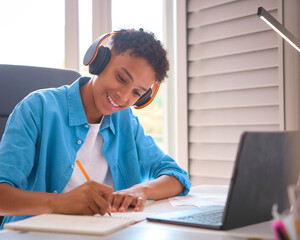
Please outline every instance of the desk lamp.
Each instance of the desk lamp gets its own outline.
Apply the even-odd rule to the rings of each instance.
[[[296,37],[293,35],[282,25],[268,12],[262,7],[259,7],[258,10],[257,15],[263,20],[271,27],[282,37],[297,50],[300,52],[300,44]]]
[[[300,44],[296,37],[292,34],[282,25],[270,14],[263,7],[259,7],[258,10],[257,15],[269,25],[274,30],[291,45],[299,52],[300,52]],[[296,167],[295,162],[298,162],[299,151],[298,153],[296,145],[293,150],[292,155],[295,155],[293,151],[296,151],[296,156],[298,157],[292,158],[292,159],[294,167]],[[294,226],[299,229],[299,223],[295,218]],[[298,140],[293,140],[297,145]],[[298,236],[297,240],[299,238],[299,234]],[[298,181],[299,183],[299,179],[298,177]]]

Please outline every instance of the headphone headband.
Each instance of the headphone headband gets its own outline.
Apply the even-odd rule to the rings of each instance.
[[[102,35],[94,41],[87,51],[84,57],[83,62],[85,66],[89,66],[95,59],[98,53],[99,48],[104,40],[116,33],[118,32],[112,32],[110,33],[106,33]]]

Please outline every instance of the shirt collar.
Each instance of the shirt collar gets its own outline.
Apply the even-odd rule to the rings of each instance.
[[[81,77],[75,81],[69,88],[67,98],[68,96],[69,116],[69,124],[70,126],[74,126],[86,124],[88,123],[83,106],[80,93],[80,87],[86,84],[92,78],[88,77]],[[106,115],[103,120],[103,122],[101,125],[100,129],[103,130],[107,128],[110,128],[113,134],[115,134],[115,128],[112,119],[111,115]]]
[[[68,96],[69,118],[69,125],[72,126],[80,125],[88,123],[87,122],[87,120],[83,106],[80,94],[79,88],[89,81],[91,79],[88,77],[81,77],[78,79],[69,87],[68,92]]]
[[[102,125],[101,123],[100,131],[102,131],[107,128],[110,128],[111,132],[115,135],[115,128],[112,120],[112,116],[114,113],[111,115],[105,115],[103,121]]]

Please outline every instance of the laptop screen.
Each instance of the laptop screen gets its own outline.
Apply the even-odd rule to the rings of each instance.
[[[272,219],[271,213],[273,204],[277,203],[280,211],[287,210],[289,206],[287,189],[288,185],[296,184],[298,178],[300,166],[297,144],[299,143],[299,132],[245,132],[242,136],[234,170],[231,187],[229,190],[228,200],[225,211],[224,218],[224,228],[233,228],[236,226],[248,225]]]

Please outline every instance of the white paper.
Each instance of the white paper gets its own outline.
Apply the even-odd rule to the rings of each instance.
[[[19,230],[38,231],[55,232],[74,233],[85,234],[100,235],[104,235],[116,231],[132,224],[135,221],[127,218],[120,218],[105,216],[91,216],[73,215],[51,214],[42,214],[22,220],[5,224],[4,227],[6,229]]]
[[[219,205],[224,206],[226,203],[228,190],[228,186],[222,186],[200,185],[201,186],[194,187],[188,195],[189,196],[179,196],[171,198],[169,198],[169,200],[172,206],[194,206],[198,207],[212,205]]]
[[[111,217],[114,218],[123,218],[130,219],[136,222],[138,222],[146,219],[146,217],[153,213],[145,212],[140,212],[128,211],[126,212],[115,212],[111,213]]]

